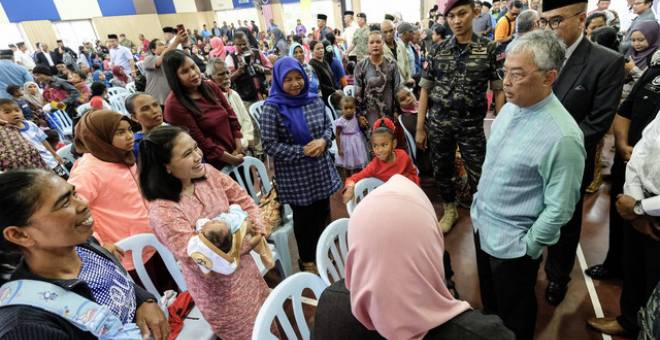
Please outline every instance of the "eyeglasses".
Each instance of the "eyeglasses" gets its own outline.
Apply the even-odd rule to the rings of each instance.
[[[504,78],[508,76],[509,80],[513,83],[516,83],[520,81],[525,78],[528,74],[524,73],[520,71],[514,71],[510,72],[502,68],[503,69],[498,69],[496,72],[499,79],[504,80]],[[531,73],[538,72],[542,71],[540,70],[542,69],[536,69],[532,71],[531,72]]]
[[[575,17],[585,12],[581,11],[571,16],[565,18],[560,16],[557,16],[549,19],[542,18],[539,20],[539,24],[540,28],[544,28],[548,25],[553,29],[555,29],[559,27],[561,23],[568,19]]]

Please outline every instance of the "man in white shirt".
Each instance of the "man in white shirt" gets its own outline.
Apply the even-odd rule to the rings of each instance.
[[[660,216],[660,168],[660,114],[645,129],[641,139],[635,146],[626,169],[626,180],[624,186],[624,195],[619,195],[616,205],[618,211],[623,218],[629,221],[631,225],[624,225],[623,232],[623,282],[620,303],[621,314],[617,317],[593,318],[587,321],[590,326],[604,333],[614,335],[629,335],[635,338],[640,326],[636,316],[640,308],[645,305],[655,287],[660,280]]]
[[[118,44],[118,38],[116,34],[108,34],[108,45],[110,49],[111,67],[119,66],[123,69],[126,74],[131,74],[132,78],[136,78],[135,62],[131,51],[127,48]]]
[[[16,45],[18,49],[14,53],[15,62],[18,64],[23,66],[30,71],[36,66],[34,61],[30,55],[29,56],[28,50],[24,42],[18,42]]]
[[[359,27],[354,20],[354,11],[345,11],[343,19],[345,28],[342,34],[343,39],[346,43],[346,48],[349,48],[352,43],[354,34]]]

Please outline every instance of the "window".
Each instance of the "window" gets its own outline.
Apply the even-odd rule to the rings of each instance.
[[[29,42],[25,39],[23,34],[18,24],[12,23],[4,23],[0,25],[0,32],[3,32],[0,35],[0,49],[7,49],[9,44],[15,44],[18,42],[25,42],[29,47]]]
[[[70,48],[77,53],[79,46],[82,46],[85,41],[94,42],[98,39],[97,35],[92,25],[91,20],[78,20],[76,21],[69,21],[55,22],[54,26],[59,39],[63,41],[65,46]]]

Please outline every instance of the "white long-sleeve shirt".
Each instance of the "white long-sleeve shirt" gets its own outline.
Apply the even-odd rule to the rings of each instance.
[[[660,113],[643,131],[642,138],[635,146],[630,160],[627,165],[625,178],[624,193],[640,201],[646,215],[655,216],[660,216]]]

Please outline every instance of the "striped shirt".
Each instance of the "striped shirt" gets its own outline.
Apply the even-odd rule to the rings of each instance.
[[[492,126],[491,135],[487,143],[487,151],[481,178],[471,209],[473,228],[479,235],[482,250],[495,257],[505,259],[516,258],[528,255],[538,259],[544,247],[558,242],[561,226],[570,220],[580,195],[580,189],[585,163],[585,152],[582,132],[574,120],[553,93],[533,106],[522,108],[510,103],[505,105]]]

